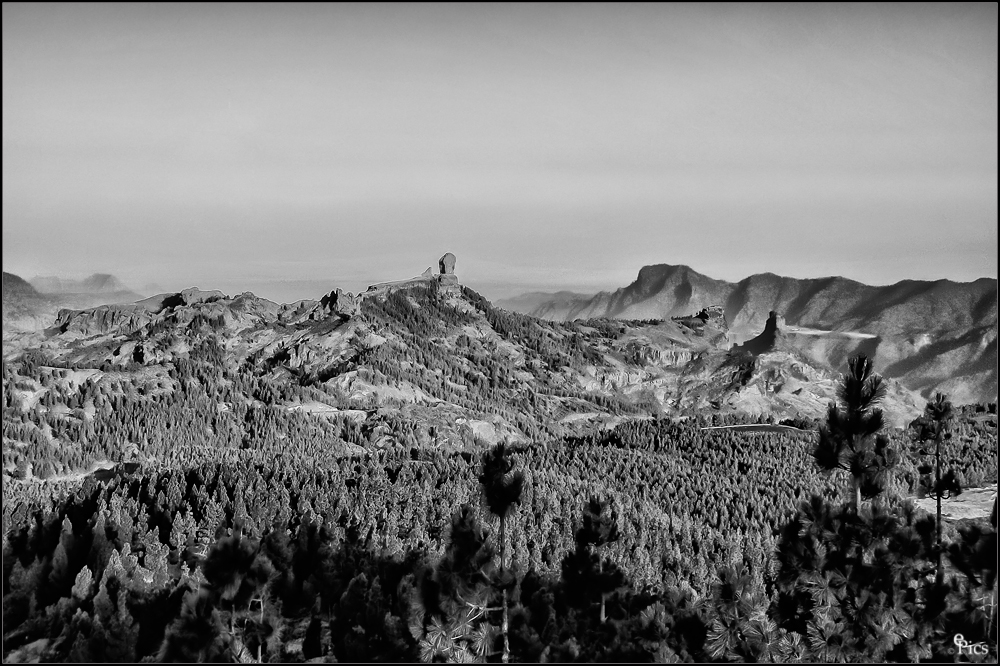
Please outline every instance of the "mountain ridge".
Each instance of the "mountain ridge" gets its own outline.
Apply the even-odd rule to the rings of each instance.
[[[800,279],[768,273],[756,274],[734,283],[707,277],[685,265],[658,264],[642,267],[633,283],[618,289],[568,301],[564,299],[545,301],[535,296],[536,306],[526,314],[554,321],[595,318],[648,319],[675,317],[683,310],[692,311],[712,305],[722,305],[735,343],[749,339],[764,327],[771,312],[780,313],[788,325],[842,334],[859,333],[870,337],[848,337],[796,336],[804,353],[815,361],[834,369],[841,367],[849,356],[864,352],[876,358],[889,375],[928,398],[938,385],[950,387],[958,400],[970,402],[997,400],[997,280],[983,277],[968,283],[948,280],[904,280],[886,286],[873,286],[840,276]],[[920,351],[933,344],[938,354],[933,357]],[[517,307],[519,303],[508,298],[499,304]]]
[[[821,418],[836,391],[838,373],[816,366],[796,350],[780,344],[730,352],[725,317],[721,308],[709,308],[674,320],[620,323],[607,320],[555,323],[502,310],[468,287],[435,279],[383,283],[356,296],[336,290],[320,299],[279,305],[248,292],[234,297],[194,288],[132,304],[63,311],[45,333],[19,340],[21,349],[44,349],[56,364],[108,373],[164,374],[198,350],[209,351],[216,366],[269,385],[278,396],[297,386],[312,391],[320,413],[359,410],[433,425],[441,436],[455,441],[472,435],[526,442],[542,433],[559,436],[612,425],[624,419],[705,413],[770,414],[777,418]],[[886,408],[891,423],[902,426],[920,412],[914,395],[893,381]],[[17,352],[5,344],[5,357]]]

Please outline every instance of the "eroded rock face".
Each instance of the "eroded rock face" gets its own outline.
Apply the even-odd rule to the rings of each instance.
[[[770,311],[766,324],[762,333],[741,345],[735,345],[734,350],[748,352],[756,356],[776,349],[778,343],[784,336],[783,330],[785,326],[785,321],[784,317],[774,311]]]
[[[184,305],[191,305],[197,303],[210,303],[228,298],[224,293],[218,290],[201,290],[196,287],[192,287],[181,291],[180,294]]]
[[[440,273],[437,277],[439,284],[445,287],[457,287],[458,283],[458,279],[454,272],[456,261],[455,256],[449,252],[442,256],[439,262]]]
[[[80,311],[64,309],[58,313],[54,326],[50,330],[54,333],[74,332],[87,336],[105,334],[113,330],[127,333],[137,330],[151,321],[152,317],[145,308],[135,305],[104,305],[96,308]]]
[[[449,252],[443,255],[439,261],[440,273],[443,275],[454,275],[456,262],[456,256]]]
[[[720,305],[710,305],[697,314],[696,316],[708,322],[715,323],[718,327],[728,331],[728,326],[726,321],[724,308]]]
[[[348,318],[355,316],[359,313],[360,308],[359,298],[349,292],[345,292],[338,288],[321,299],[321,306],[329,311],[330,313],[335,314]]]

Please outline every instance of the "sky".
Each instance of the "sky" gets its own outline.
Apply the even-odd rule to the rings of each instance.
[[[762,271],[802,278],[841,275],[875,285],[918,279],[997,277],[998,12],[996,3],[907,5],[521,4],[478,5],[314,4],[4,4],[3,9],[3,269],[29,279],[39,274],[75,278],[107,271],[141,293],[197,286],[288,301],[418,275],[447,251],[456,254],[459,280],[493,299],[533,290],[593,292],[628,285],[644,264],[685,264],[710,277],[735,281]]]

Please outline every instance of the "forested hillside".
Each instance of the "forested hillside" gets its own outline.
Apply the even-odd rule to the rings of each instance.
[[[715,354],[703,321],[678,324],[594,322],[550,325],[499,310],[468,290],[442,294],[422,287],[364,299],[350,314],[330,300],[277,309],[248,296],[192,298],[144,315],[71,314],[37,346],[10,354],[3,362],[4,661],[504,661],[937,659],[947,654],[954,633],[995,646],[997,613],[983,603],[996,595],[996,519],[944,524],[941,548],[934,545],[934,516],[915,510],[908,499],[928,491],[927,442],[937,443],[954,489],[997,483],[996,405],[955,407],[941,440],[927,439],[926,428],[892,429],[879,419],[851,442],[856,460],[833,474],[822,445],[838,432],[833,413],[788,420],[796,428],[767,428],[781,416],[724,411],[667,415],[654,395],[617,390],[614,377],[657,365],[691,383],[691,370],[675,369],[654,336],[677,336],[678,362]],[[820,513],[839,525],[810,544],[797,542],[797,525],[820,524]],[[861,549],[836,559],[838,533]],[[575,374],[588,367],[605,378],[590,386]],[[938,551],[948,565],[940,581],[933,576]],[[877,568],[886,551],[897,557],[886,570]],[[850,503],[852,477],[864,498]]]

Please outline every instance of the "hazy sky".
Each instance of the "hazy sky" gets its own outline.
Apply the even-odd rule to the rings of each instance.
[[[151,281],[172,290],[194,285],[234,292],[248,289],[279,300],[318,296],[333,285],[357,291],[374,282],[415,276],[449,250],[457,255],[459,279],[493,298],[535,288],[593,290],[627,285],[645,263],[687,264],[712,277],[734,280],[765,271],[798,277],[845,276],[878,285],[908,279],[997,277],[998,5],[468,5],[48,5],[3,3],[3,268],[24,277],[112,272],[140,291]]]

